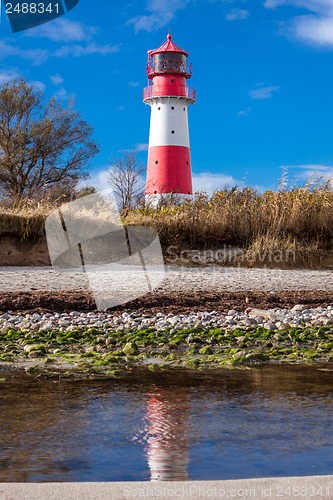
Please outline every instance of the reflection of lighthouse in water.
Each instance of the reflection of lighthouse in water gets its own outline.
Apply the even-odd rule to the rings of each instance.
[[[188,396],[184,391],[160,387],[150,392],[147,404],[147,412],[146,416],[147,426],[146,431],[147,453],[147,458],[152,481],[180,480],[184,480],[188,479],[187,466],[188,468],[188,442],[189,420],[189,407]]]

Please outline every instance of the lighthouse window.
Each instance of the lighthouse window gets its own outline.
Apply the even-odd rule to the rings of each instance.
[[[171,108],[171,110],[174,110],[175,109],[173,105]]]
[[[176,132],[173,130],[170,132],[173,134]]]
[[[175,80],[173,79],[171,79],[171,83],[174,83]]]
[[[186,165],[190,164],[188,163],[190,162],[186,161]]]
[[[157,194],[157,191],[154,191],[154,194]]]
[[[161,107],[158,107],[158,110],[161,110]]]
[[[155,163],[156,164],[160,163],[156,160]]]
[[[183,111],[187,110],[185,109],[187,108],[183,108]]]
[[[179,53],[168,53],[162,52],[164,53],[158,53],[153,56],[153,68],[156,73],[175,72],[183,74],[186,73],[186,58],[185,54]]]

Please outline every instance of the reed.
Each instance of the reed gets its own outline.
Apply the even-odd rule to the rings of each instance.
[[[302,187],[290,189],[281,188],[277,191],[267,190],[262,193],[248,187],[241,189],[234,188],[217,191],[210,197],[204,193],[196,193],[193,202],[186,201],[183,205],[164,204],[158,210],[144,206],[128,212],[123,217],[124,224],[149,226],[157,229],[163,249],[173,245],[179,252],[183,249],[210,249],[219,248],[223,245],[234,245],[244,249],[249,259],[255,259],[261,252],[282,250],[295,252],[300,259],[317,258],[332,251],[333,235],[333,191],[330,181],[319,185],[307,184]],[[0,235],[14,235],[22,239],[44,236],[45,230],[44,226],[45,220],[52,210],[59,206],[59,201],[42,200],[38,202],[33,200],[22,200],[14,202],[0,202]]]

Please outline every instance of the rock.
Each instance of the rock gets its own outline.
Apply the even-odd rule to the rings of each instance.
[[[211,347],[209,346],[205,346],[199,350],[199,353],[203,355],[209,355],[213,354],[213,351]]]
[[[283,330],[290,329],[291,327],[289,323],[287,323],[283,322],[283,324],[282,322],[278,328],[279,330]]]
[[[229,319],[228,321],[227,319],[225,323],[228,325],[237,325],[237,322],[233,319]]]
[[[4,324],[1,329],[1,333],[5,334],[9,333],[8,332],[11,328],[12,327],[8,324]]]
[[[268,356],[263,353],[251,353],[246,355],[246,361],[255,362],[262,362],[267,360]]]
[[[260,316],[267,320],[272,320],[276,319],[276,314],[272,311],[267,311],[259,309],[252,308],[248,308],[245,312],[251,317],[256,316]]]
[[[278,329],[275,323],[274,322],[271,322],[264,324],[264,327],[269,330],[274,331]]]
[[[23,348],[24,351],[30,353],[36,351],[43,352],[45,355],[46,350],[45,346],[41,344],[26,344]]]
[[[302,311],[306,309],[306,306],[301,304],[298,304],[294,306],[291,308],[292,313],[293,312]]]
[[[252,326],[253,323],[248,319],[243,319],[245,320],[241,320],[240,324],[246,326]]]
[[[47,331],[52,330],[53,326],[51,322],[46,322],[48,323],[45,323],[41,325],[40,324],[39,330],[42,331]],[[72,327],[71,328],[72,330]]]
[[[132,355],[137,353],[138,349],[137,344],[136,346],[135,342],[129,342],[124,346],[123,350],[124,354],[128,355]]]

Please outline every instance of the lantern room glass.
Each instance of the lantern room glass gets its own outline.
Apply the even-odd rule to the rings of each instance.
[[[168,72],[184,74],[186,73],[186,55],[179,53],[158,53],[153,56],[153,71],[156,73],[161,73]]]

